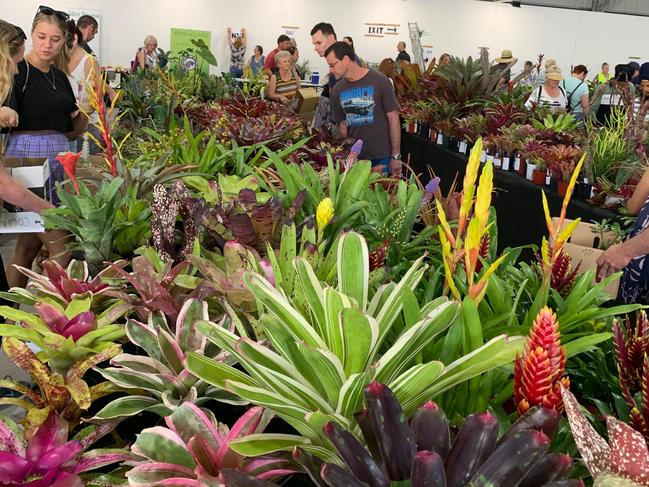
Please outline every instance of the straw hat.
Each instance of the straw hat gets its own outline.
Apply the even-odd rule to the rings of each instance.
[[[517,58],[514,58],[511,50],[503,50],[501,53],[501,57],[500,57],[494,60],[498,63],[513,63],[517,61]]]
[[[545,67],[545,78],[552,80],[560,81],[564,79],[561,73],[560,69],[553,60],[549,60],[550,62],[546,62]]]

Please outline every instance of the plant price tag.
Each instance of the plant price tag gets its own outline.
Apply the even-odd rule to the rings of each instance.
[[[487,155],[486,150],[483,150],[481,154],[480,161],[482,163],[486,162],[487,158]]]
[[[490,154],[488,155],[487,156],[486,161],[492,164],[494,163],[494,156]]]
[[[548,174],[546,174],[545,183],[546,186],[549,186],[551,183],[551,176],[548,172]]]
[[[467,149],[467,145],[466,141],[461,141],[459,145],[459,152],[463,154],[466,154]]]
[[[520,157],[517,156],[514,161],[514,170],[516,171],[520,171],[520,167],[521,161]]]
[[[504,157],[502,161],[502,169],[505,171],[509,171],[510,169],[510,158],[508,157]]]
[[[443,143],[443,135],[440,131],[440,133],[438,133],[436,142],[438,145],[442,145]]]

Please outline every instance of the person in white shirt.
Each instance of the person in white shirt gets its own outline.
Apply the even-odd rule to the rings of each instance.
[[[545,67],[545,79],[543,84],[539,88],[534,90],[528,99],[525,104],[526,108],[532,108],[541,105],[549,107],[554,111],[566,109],[567,103],[567,97],[565,91],[559,84],[563,79],[560,68],[556,64],[555,60],[547,60]]]

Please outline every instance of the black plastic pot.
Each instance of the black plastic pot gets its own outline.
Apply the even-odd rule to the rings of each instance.
[[[576,187],[574,193],[578,199],[586,200],[591,197],[592,188],[592,184],[580,182],[576,184]]]
[[[419,123],[418,126],[417,135],[422,136],[420,137],[428,138],[430,135],[430,124],[424,123]]]

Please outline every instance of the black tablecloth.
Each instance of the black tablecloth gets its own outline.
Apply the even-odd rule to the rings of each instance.
[[[558,216],[561,209],[563,198],[550,188],[538,186],[515,173],[494,169],[494,186],[495,192],[492,198],[492,204],[497,212],[499,249],[530,244],[540,245],[542,237],[548,234],[542,206],[541,189],[545,189],[551,215]],[[429,179],[428,166],[440,177],[442,191],[446,195],[457,173],[458,177],[457,184],[460,191],[468,157],[433,144],[429,139],[402,132],[402,157],[405,162],[410,156],[410,164],[415,173],[422,176],[422,183],[426,184]],[[567,211],[567,217],[571,219],[580,218],[585,222],[616,218],[617,213],[596,207],[573,197]]]

